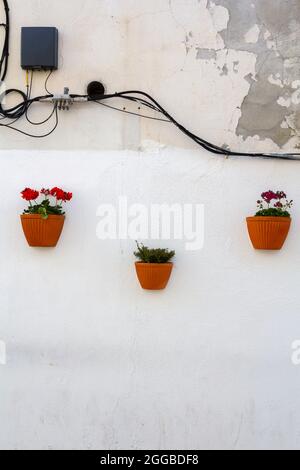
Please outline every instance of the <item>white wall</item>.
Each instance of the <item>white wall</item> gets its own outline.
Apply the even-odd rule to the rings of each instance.
[[[19,449],[194,449],[299,448],[300,370],[291,363],[291,343],[300,337],[298,279],[300,256],[298,203],[300,199],[297,162],[218,158],[196,148],[174,130],[164,131],[161,126],[99,109],[92,112],[87,108],[62,115],[58,132],[48,140],[32,141],[0,128],[1,215],[0,243],[2,248],[0,268],[0,337],[7,345],[7,366],[0,366],[0,448]],[[149,2],[139,1],[72,1],[72,6],[53,0],[46,14],[47,1],[31,0],[26,7],[21,0],[10,0],[13,28],[25,24],[55,24],[63,36],[61,47],[61,69],[52,78],[51,89],[68,84],[78,93],[89,78],[103,77],[112,89],[138,87],[153,92],[186,124],[216,141],[245,146],[241,139],[228,129],[228,117],[245,94],[240,78],[228,88],[225,78],[214,81],[213,71],[191,57],[183,73],[177,73],[185,58],[183,43],[185,35],[180,21],[189,22],[196,29],[195,9],[206,2],[171,2],[178,14],[174,17],[167,0]],[[205,205],[205,246],[201,252],[186,252],[183,242],[171,241],[166,244],[177,251],[176,266],[167,291],[155,293],[142,292],[136,279],[133,264],[134,243],[130,241],[101,241],[96,238],[97,208],[101,203],[116,203],[119,195],[126,195],[131,202],[201,203]],[[39,187],[61,185],[74,192],[74,199],[67,209],[67,220],[59,246],[53,250],[28,248],[18,220],[24,205],[18,194],[25,186]],[[260,191],[270,188],[285,189],[295,201],[292,229],[284,249],[277,253],[255,252],[250,245],[244,219],[252,214]],[[22,86],[24,75],[18,67],[18,31],[13,29],[9,86]],[[249,149],[278,148],[273,142],[248,139]],[[209,37],[208,23],[202,19],[198,35]],[[184,83],[187,96],[183,99],[178,92]],[[219,106],[212,111],[210,106],[217,98]],[[149,150],[148,139],[158,142]],[[244,68],[252,68],[250,57]],[[35,91],[42,88],[42,77]]]

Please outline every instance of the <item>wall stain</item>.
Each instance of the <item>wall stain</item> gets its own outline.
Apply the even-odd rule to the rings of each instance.
[[[217,51],[213,49],[199,48],[197,48],[197,59],[200,60],[216,60],[217,56]]]
[[[229,21],[226,29],[218,33],[221,37],[227,50],[243,51],[255,54],[256,58],[256,68],[254,76],[250,75],[245,76],[245,80],[250,84],[250,88],[241,105],[241,116],[235,133],[245,139],[249,137],[258,136],[262,139],[270,139],[282,148],[291,138],[298,134],[296,125],[300,122],[299,95],[300,85],[299,81],[300,71],[300,0],[273,0],[269,2],[262,0],[254,0],[249,2],[232,0],[209,0],[206,7],[210,9],[216,5],[226,7],[229,13]],[[197,59],[216,60],[216,51],[197,48]],[[258,41],[247,41],[247,33],[257,26],[259,30]],[[221,75],[226,75],[228,71],[225,66],[221,71]],[[238,63],[234,63],[234,71],[237,71]]]

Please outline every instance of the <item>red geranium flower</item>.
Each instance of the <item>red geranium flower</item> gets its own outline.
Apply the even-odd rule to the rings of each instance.
[[[50,189],[46,189],[45,188],[41,189],[41,194],[45,195],[46,197],[50,195]]]
[[[64,198],[63,201],[66,202],[71,200],[73,196],[73,194],[69,192],[65,192],[64,194]]]
[[[27,200],[28,201],[36,200],[37,199],[39,195],[39,191],[34,190],[29,188],[25,188],[21,193],[23,199]]]
[[[278,195],[274,192],[270,190],[269,191],[262,193],[261,198],[262,196],[263,200],[269,204],[272,200],[276,200],[278,199]]]
[[[63,200],[64,192],[63,190],[57,187],[55,187],[51,189],[50,194],[55,197],[56,197],[57,200]]]
[[[69,192],[66,192],[60,188],[56,187],[55,187],[51,189],[50,194],[55,197],[56,197],[57,200],[65,202],[72,200],[73,194]]]
[[[50,190],[50,194],[55,197],[57,193],[58,190],[59,192],[59,188],[55,187]]]

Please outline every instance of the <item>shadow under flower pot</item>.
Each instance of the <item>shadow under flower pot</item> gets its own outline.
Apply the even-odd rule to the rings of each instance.
[[[34,247],[55,247],[57,244],[63,229],[64,224],[65,220],[65,216],[61,215],[49,215],[47,219],[43,219],[39,214],[21,214],[21,220],[23,231],[29,246]]]
[[[262,217],[249,217],[246,219],[248,228],[249,235],[254,248],[258,250],[280,250],[284,244],[290,229],[292,219],[289,217]]]
[[[169,281],[173,268],[173,263],[166,263],[160,264],[136,262],[135,264],[136,268],[137,275],[142,288],[146,290],[161,290],[165,289]]]

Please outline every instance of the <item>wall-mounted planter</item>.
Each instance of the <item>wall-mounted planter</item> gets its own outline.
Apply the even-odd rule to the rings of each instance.
[[[145,263],[137,262],[135,263],[137,275],[142,288],[146,290],[161,290],[165,289],[169,281],[173,268],[173,263],[156,264],[152,263]]]
[[[258,216],[254,217],[247,217],[247,223],[249,235],[254,248],[258,250],[280,250],[283,246],[289,232],[292,218],[288,217],[271,217]]]
[[[49,215],[47,219],[42,218],[39,214],[27,214],[25,215],[21,215],[21,220],[24,233],[29,246],[34,247],[55,247],[57,244],[63,229],[64,224],[65,220],[65,216],[61,215]]]

